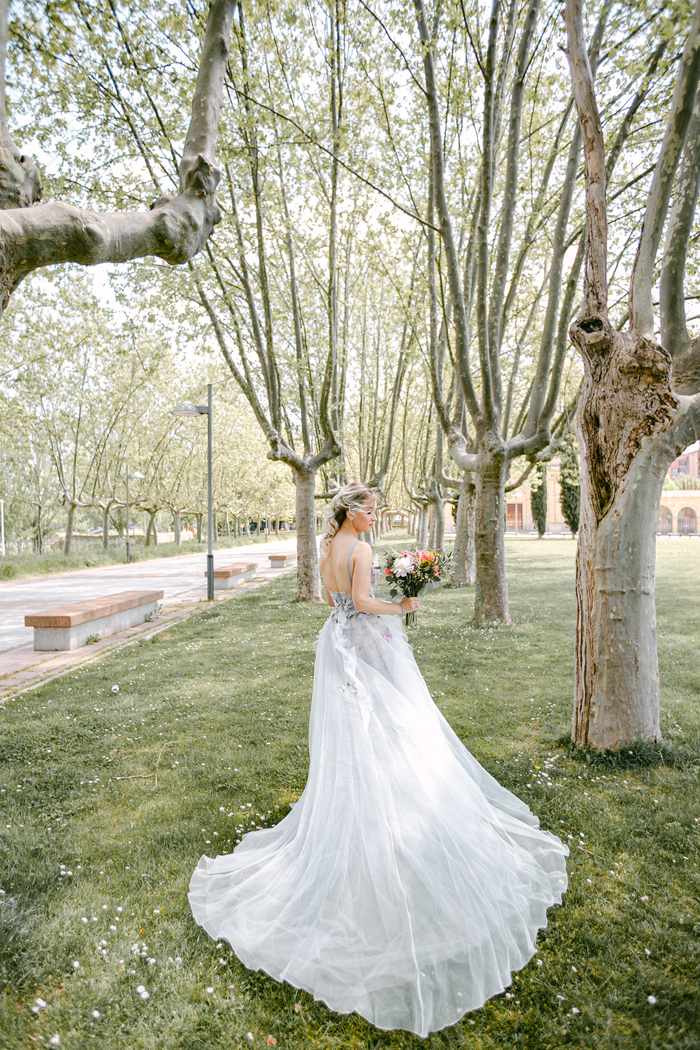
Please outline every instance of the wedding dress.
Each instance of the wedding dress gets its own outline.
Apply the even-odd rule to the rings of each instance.
[[[434,703],[417,666],[400,617],[356,612],[350,592],[332,592],[334,608],[317,641],[309,740],[310,765],[305,792],[276,827],[248,833],[232,854],[201,859],[191,879],[189,898],[194,918],[213,938],[227,940],[244,965],[304,989],[339,1013],[356,1012],[381,1029],[405,1029],[422,1036],[453,1023],[511,984],[511,974],[532,958],[537,930],[547,925],[546,911],[566,892],[566,845],[543,829],[526,805],[492,778],[465,748]]]

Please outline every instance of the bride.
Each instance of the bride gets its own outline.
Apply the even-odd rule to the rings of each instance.
[[[191,879],[189,898],[194,918],[214,939],[227,939],[243,964],[304,989],[339,1013],[356,1012],[381,1029],[406,1029],[423,1037],[456,1021],[511,984],[511,972],[524,966],[534,953],[537,930],[547,925],[547,907],[560,902],[566,887],[566,845],[539,825],[527,806],[493,779],[464,747],[433,702],[417,666],[399,614],[419,608],[417,598],[388,603],[372,596],[371,547],[358,539],[374,525],[376,501],[371,489],[353,482],[332,499],[321,544],[321,566],[327,601],[334,609],[318,638],[310,720],[308,781],[300,799],[276,827],[247,834],[232,854],[201,859]]]

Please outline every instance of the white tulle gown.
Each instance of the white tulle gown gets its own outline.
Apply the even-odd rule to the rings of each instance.
[[[511,984],[511,975],[532,957],[537,930],[547,925],[546,909],[560,902],[567,885],[565,858],[569,851],[555,835],[542,830],[528,807],[487,773],[462,744],[432,700],[415,661],[400,617],[356,613],[350,593],[333,593],[335,607],[317,642],[309,737],[310,767],[305,791],[290,813],[274,828],[248,833],[232,854],[201,859],[191,878],[189,898],[194,918],[213,938],[227,940],[244,965],[306,990],[338,1013],[356,1012],[381,1029],[406,1029],[422,1037],[453,1023]]]

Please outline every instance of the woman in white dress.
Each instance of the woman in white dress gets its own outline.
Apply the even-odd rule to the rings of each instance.
[[[560,902],[567,885],[565,860],[568,850],[555,835],[542,830],[528,807],[491,777],[468,752],[435,705],[413,657],[400,614],[418,608],[417,598],[395,603],[373,598],[371,548],[357,537],[375,523],[375,495],[362,484],[345,486],[332,500],[321,545],[321,566],[327,601],[334,609],[317,642],[309,741],[310,764],[307,785],[299,801],[276,827],[247,834],[232,854],[201,859],[191,879],[189,898],[195,920],[215,939],[226,939],[244,965],[306,990],[338,1013],[357,1012],[381,1029],[406,1029],[423,1037],[456,1021],[511,984],[511,972],[524,966],[534,953],[537,930],[547,925],[546,909]]]

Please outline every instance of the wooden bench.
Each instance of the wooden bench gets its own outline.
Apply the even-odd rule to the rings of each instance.
[[[296,553],[281,553],[269,555],[270,564],[271,568],[283,568],[289,565],[293,565],[297,559]]]
[[[158,611],[158,602],[164,598],[164,592],[159,590],[130,590],[84,601],[67,603],[42,612],[25,616],[25,626],[34,627],[34,649],[40,651],[71,650],[85,645],[88,639],[97,640],[146,621],[155,619]]]
[[[240,563],[214,569],[214,590],[229,589],[251,579],[258,567],[258,563]],[[206,570],[204,575],[207,576]]]

